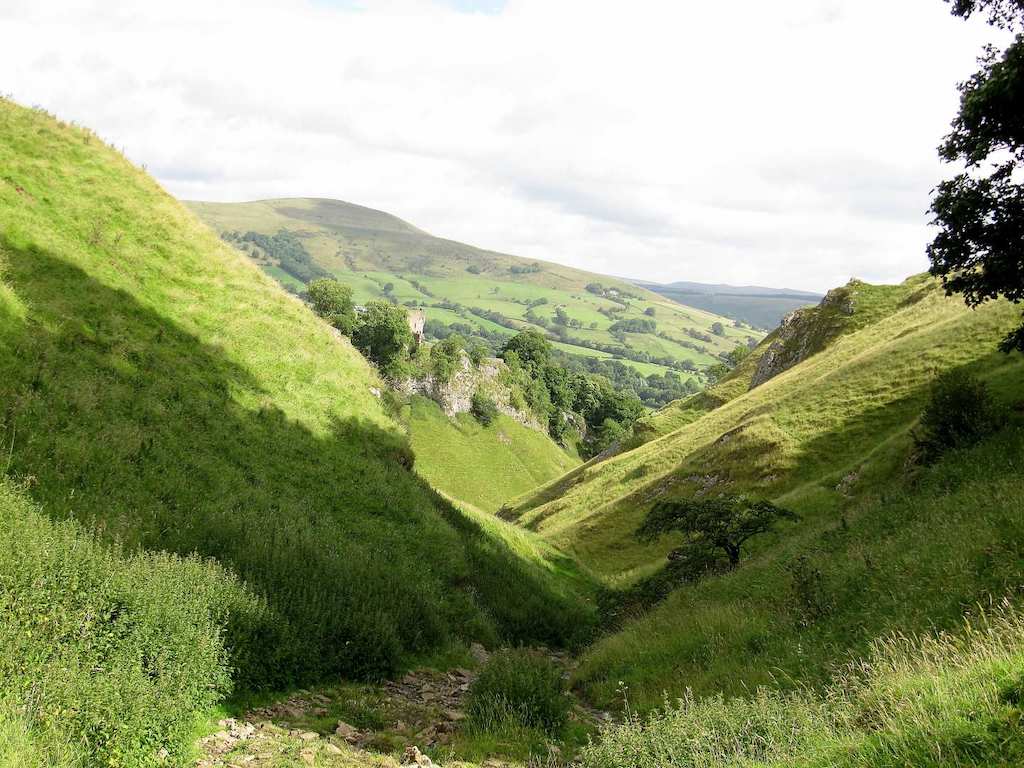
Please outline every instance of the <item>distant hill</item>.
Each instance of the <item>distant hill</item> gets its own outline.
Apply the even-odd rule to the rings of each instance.
[[[557,264],[490,251],[432,236],[387,213],[336,200],[314,199],[284,199],[237,203],[190,202],[186,204],[221,235],[248,255],[266,272],[295,293],[313,276],[330,275],[352,286],[358,302],[380,297],[426,310],[429,331],[440,326],[458,326],[462,333],[483,335],[495,347],[520,329],[537,328],[548,334],[561,352],[572,355],[592,370],[622,381],[610,368],[620,363],[646,377],[671,373],[700,386],[701,372],[737,345],[761,340],[763,333],[706,310],[690,307],[620,279],[594,274]],[[661,380],[661,395],[653,389],[645,399],[649,405],[661,405],[686,391],[665,389]]]
[[[685,305],[699,308],[769,330],[777,326],[786,315],[796,309],[816,303],[822,298],[821,294],[796,290],[751,286],[734,286],[722,284],[708,284],[684,281],[662,284],[634,279],[635,284]]]

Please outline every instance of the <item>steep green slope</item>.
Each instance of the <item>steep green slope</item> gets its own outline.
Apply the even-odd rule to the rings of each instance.
[[[510,516],[576,556],[612,583],[628,582],[660,566],[670,544],[642,546],[632,536],[650,505],[658,498],[717,490],[744,491],[802,508],[834,511],[849,497],[868,491],[899,473],[910,448],[910,430],[920,411],[931,378],[943,370],[967,364],[1002,390],[1011,389],[1022,373],[1021,359],[994,352],[995,341],[1011,326],[1015,312],[1010,304],[994,303],[978,310],[967,309],[959,299],[947,298],[931,280],[916,277],[897,287],[852,286],[853,315],[837,317],[833,312],[811,316],[810,335],[830,339],[824,351],[746,392],[744,376],[752,373],[754,364],[744,367],[719,390],[713,389],[699,401],[670,407],[654,418],[654,431],[660,431],[659,421],[678,428],[629,452],[557,481],[515,504]]]
[[[744,696],[758,686],[790,688],[799,683],[826,683],[836,666],[867,651],[874,638],[896,631],[909,635],[959,624],[965,611],[1015,592],[1024,571],[1024,429],[1017,425],[973,450],[955,454],[916,477],[885,483],[876,492],[831,509],[804,500],[793,503],[803,519],[753,541],[738,570],[677,589],[662,605],[588,649],[575,678],[597,702],[613,702],[620,682],[628,684],[634,704],[644,708],[662,704],[664,690],[679,696],[688,688],[698,695]],[[1018,381],[1017,398],[1024,396]]]
[[[502,414],[492,424],[485,427],[469,414],[458,414],[453,418],[447,417],[438,405],[425,397],[414,396],[404,419],[409,425],[411,444],[416,455],[416,470],[435,488],[454,498],[491,513],[496,512],[501,504],[562,474],[580,462],[562,449],[545,433],[529,428]]]
[[[444,502],[410,471],[411,453],[399,426],[386,415],[370,388],[379,385],[372,368],[344,341],[145,176],[91,134],[3,100],[0,109],[0,433],[13,473],[55,518],[71,517],[124,545],[208,555],[233,568],[285,618],[260,637],[263,652],[238,671],[243,683],[273,686],[324,675],[373,675],[391,671],[407,657],[455,639],[565,641],[581,618],[578,608],[559,601],[513,552]]]
[[[666,552],[681,541],[672,535],[653,545],[641,545],[632,535],[655,500],[739,492],[771,499],[800,513],[801,519],[751,541],[738,570],[676,589],[663,604],[600,641],[584,657],[575,680],[596,701],[609,705],[624,682],[634,704],[646,709],[661,703],[662,692],[742,695],[761,685],[774,687],[826,681],[835,664],[866,649],[873,638],[896,629],[910,633],[955,625],[970,604],[1010,592],[1024,570],[1024,435],[1019,414],[1011,409],[1007,429],[978,448],[953,455],[926,471],[911,464],[912,431],[937,373],[963,367],[984,379],[1001,402],[1019,408],[1024,399],[1024,357],[995,352],[997,342],[1017,318],[1013,306],[1002,303],[971,311],[924,276],[895,287],[853,283],[766,340],[756,353],[715,388],[647,417],[649,442],[629,452],[577,470],[520,500],[509,515],[581,559],[610,585],[629,584],[664,567]],[[807,358],[778,373],[777,363],[799,346]],[[752,389],[753,381],[776,374]]]
[[[730,320],[706,311],[682,305],[627,282],[558,265],[489,251],[434,237],[390,215],[339,201],[316,199],[287,199],[237,203],[188,202],[188,206],[219,232],[273,235],[282,231],[294,234],[316,265],[352,286],[358,301],[388,296],[400,302],[424,307],[429,320],[472,327],[483,333],[511,334],[518,328],[541,326],[564,344],[563,351],[586,357],[619,358],[645,376],[671,371],[697,371],[717,362],[717,356],[751,337],[758,341],[764,333],[735,326]],[[251,242],[238,242],[266,271],[294,289],[302,283],[281,269],[280,260]],[[655,333],[612,332],[616,321],[655,321]],[[722,323],[721,336],[710,332],[714,323]]]

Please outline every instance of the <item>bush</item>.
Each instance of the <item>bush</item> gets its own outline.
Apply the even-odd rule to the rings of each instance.
[[[567,722],[570,706],[561,671],[557,665],[545,656],[526,650],[506,650],[495,654],[470,688],[467,712],[470,729],[493,732],[520,727],[540,729],[551,735],[558,734]]]
[[[484,426],[489,426],[498,418],[499,412],[497,407],[492,399],[478,391],[472,396],[470,413],[476,418],[478,422]]]
[[[961,368],[941,374],[933,383],[929,401],[920,417],[920,427],[915,437],[921,459],[926,463],[932,463],[948,450],[970,447],[998,429],[1005,422],[1005,415],[991,395],[985,384]]]
[[[335,280],[323,278],[310,282],[307,288],[307,292],[314,311],[345,335],[351,335],[355,326],[356,318],[351,288]]]
[[[408,322],[407,312],[404,308],[381,301],[372,301],[367,304],[365,312],[358,318],[352,339],[357,349],[386,373],[394,371],[406,356],[414,341]]]
[[[264,607],[230,575],[213,563],[161,554],[120,555],[84,535],[74,523],[52,523],[8,485],[0,482],[0,644],[0,703],[12,704],[23,713],[20,723],[0,714],[6,738],[49,752],[62,746],[86,752],[88,765],[138,768],[163,764],[162,749],[172,765],[187,759],[196,720],[230,690],[229,657],[222,631],[232,608],[258,615]]]
[[[435,379],[445,383],[449,383],[459,368],[466,345],[465,341],[462,336],[456,334],[434,344],[431,350],[431,365]]]

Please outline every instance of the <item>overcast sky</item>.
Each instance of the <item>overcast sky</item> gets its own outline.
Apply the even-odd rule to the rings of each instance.
[[[228,201],[290,196],[329,196],[389,211],[434,234],[485,247],[630,277],[828,289],[854,276],[891,283],[926,268],[929,192],[944,172],[934,152],[957,108],[956,82],[971,74],[981,44],[995,36],[985,25],[954,20],[942,0],[740,0],[698,3],[691,0],[141,0],[0,0],[0,91],[97,130],[181,198]]]

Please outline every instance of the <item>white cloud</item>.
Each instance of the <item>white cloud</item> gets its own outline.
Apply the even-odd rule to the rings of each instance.
[[[95,129],[153,172],[174,193],[185,198],[235,200],[275,196],[328,196],[388,210],[433,233],[487,247],[622,275],[825,289],[855,275],[890,282],[925,268],[929,191],[943,174],[934,150],[957,107],[956,82],[971,73],[981,43],[994,35],[984,25],[956,21],[941,0],[739,0],[725,5],[654,0],[510,0],[500,14],[461,13],[438,0],[360,0],[361,9],[295,0],[180,0],[170,3],[81,0],[0,0],[0,89]]]

